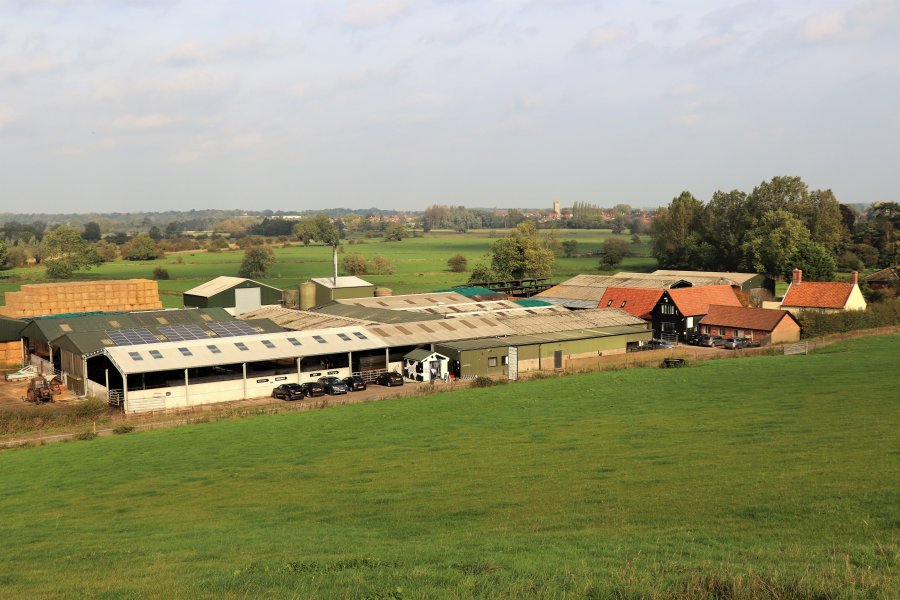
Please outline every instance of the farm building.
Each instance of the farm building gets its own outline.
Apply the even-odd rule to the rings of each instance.
[[[263,306],[280,305],[282,298],[282,290],[250,279],[226,276],[220,276],[212,280],[183,293],[183,303],[185,307],[198,308],[223,308],[234,314],[239,314],[258,309]]]
[[[709,281],[714,281],[716,285],[726,284],[738,286],[741,290],[749,295],[755,295],[761,298],[770,299],[775,297],[775,279],[764,274],[747,273],[674,270],[666,270],[655,270],[650,276],[673,277],[678,277],[691,282],[695,285],[710,285]]]
[[[375,285],[355,276],[341,276],[329,278],[314,278],[310,280],[314,287],[314,302],[316,306],[335,301],[357,298],[371,298],[375,292]],[[303,290],[301,286],[301,306],[306,307],[303,301]]]
[[[600,300],[600,307],[617,308],[637,317],[648,321],[652,320],[652,313],[663,293],[662,289],[635,288],[621,287],[607,287]]]
[[[794,342],[800,339],[801,327],[789,311],[747,307],[719,306],[709,306],[708,313],[700,321],[700,331],[705,334],[716,335],[724,337],[745,338],[764,344]]]
[[[521,372],[565,368],[571,361],[584,358],[623,353],[629,348],[650,340],[651,332],[644,321],[627,315],[619,321],[627,324],[602,326],[536,334],[513,335],[500,338],[481,338],[435,344],[435,351],[450,358],[450,374],[457,378],[504,375],[514,378]]]
[[[789,311],[796,315],[803,310],[830,313],[853,310],[865,310],[867,305],[858,284],[858,274],[855,270],[851,276],[851,282],[803,282],[801,269],[793,269],[792,281],[779,307]]]
[[[701,287],[664,290],[651,315],[651,319],[654,336],[659,339],[668,339],[685,342],[688,332],[697,332],[702,318],[707,314],[711,305],[715,305],[739,307],[743,305],[738,297],[733,285],[714,285]]]
[[[5,292],[5,306],[0,306],[0,314],[9,317],[29,317],[82,312],[105,311],[144,310],[162,308],[156,281],[140,279],[116,280],[38,284],[26,284],[21,286],[19,291]]]
[[[91,394],[89,380],[106,387],[108,364],[102,357],[102,351],[109,347],[159,343],[187,339],[212,339],[238,332],[249,334],[282,331],[280,327],[265,319],[235,322],[234,318],[222,308],[207,309],[175,309],[167,310],[46,316],[32,319],[20,332],[29,363],[39,367],[42,372],[66,373],[66,386],[78,394]],[[113,371],[112,375],[115,383],[116,375]]]
[[[892,266],[881,270],[870,275],[865,278],[870,288],[874,290],[886,290],[896,286],[900,280],[900,276],[898,276],[899,266]]]

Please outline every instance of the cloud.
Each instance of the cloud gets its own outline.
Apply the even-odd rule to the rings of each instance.
[[[0,63],[0,78],[11,80],[16,80],[36,75],[54,72],[60,69],[62,63],[50,58],[34,58],[25,60],[6,60]]]
[[[366,2],[356,2],[349,5],[337,16],[337,20],[342,23],[354,27],[363,28],[381,26],[397,20],[409,14],[417,3],[417,0],[379,0]]]
[[[605,25],[590,30],[578,44],[579,48],[590,50],[596,50],[623,43],[632,41],[636,39],[637,33],[634,27],[624,27],[613,25]]]
[[[226,39],[216,44],[204,44],[194,41],[184,42],[176,46],[161,58],[158,63],[164,66],[182,67],[218,63],[237,60],[245,60],[262,58],[277,55],[274,46],[267,35],[259,34],[247,34]]]
[[[158,129],[170,126],[176,124],[182,120],[180,118],[159,114],[147,114],[145,115],[128,115],[116,118],[113,122],[115,128],[132,131],[141,131]]]
[[[885,31],[891,31],[896,35],[898,31],[898,22],[900,22],[896,2],[890,1],[876,0],[874,1],[861,3],[845,9],[815,14],[804,20],[800,25],[801,39],[811,43],[837,43],[866,41]]]
[[[20,113],[11,107],[4,104],[0,104],[0,127],[4,127],[4,126],[14,122],[19,119]]]

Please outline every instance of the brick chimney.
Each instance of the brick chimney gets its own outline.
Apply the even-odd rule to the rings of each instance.
[[[792,284],[800,284],[802,281],[802,270],[795,268],[792,272]]]
[[[851,276],[851,283],[854,285],[858,285],[858,271],[852,271]]]

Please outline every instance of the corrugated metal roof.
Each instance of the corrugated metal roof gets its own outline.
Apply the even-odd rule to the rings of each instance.
[[[537,315],[506,317],[501,317],[501,322],[520,334],[542,334],[554,332],[562,332],[580,329],[604,328],[608,327],[646,325],[645,321],[616,308],[597,309],[576,311],[547,315]]]
[[[499,295],[495,292],[485,287],[473,286],[457,286],[455,287],[440,290],[436,290],[432,293],[455,292],[461,294],[467,297],[478,296],[486,296]]]
[[[470,303],[471,299],[457,292],[444,292],[440,293],[430,293],[364,298],[341,299],[335,301],[341,304],[375,308],[404,309],[416,307],[427,307],[451,304]]]
[[[470,316],[512,316],[541,315],[570,312],[568,308],[551,304],[545,306],[525,307],[485,311],[477,311],[469,313],[456,314],[452,313],[444,314],[445,318],[451,319]]]
[[[517,335],[495,338],[486,338],[465,340],[436,344],[461,351],[500,347],[521,346],[607,337],[645,332],[650,332],[645,322],[640,325],[589,329],[542,334],[524,335]]]
[[[477,312],[485,312],[495,310],[521,308],[515,302],[507,300],[502,300],[498,301],[478,302],[469,302],[456,304],[442,305],[423,307],[410,307],[401,309],[411,312],[415,312],[435,314],[455,314]]]
[[[339,276],[335,285],[335,278],[312,278],[311,281],[330,289],[354,288],[359,287],[373,287],[375,285],[355,276]]]
[[[546,297],[542,297],[541,299],[559,307],[563,307],[567,309],[590,309],[597,308],[599,303],[598,301],[588,300],[578,300],[566,298]]]
[[[427,320],[435,320],[442,319],[442,315],[435,315],[427,313],[419,313],[402,310],[392,310],[385,308],[377,308],[345,304],[334,302],[310,309],[314,312],[340,316],[378,323],[400,323]]]
[[[436,321],[419,322],[400,324],[389,324],[366,327],[391,346],[413,345],[479,337],[511,335],[517,332],[495,318],[487,316],[450,319],[440,319]]]
[[[386,347],[385,342],[374,336],[370,331],[359,326],[304,332],[281,332],[250,336],[236,336],[205,340],[193,340],[141,345],[107,347],[103,351],[121,372],[128,374],[171,370],[292,358],[359,351]]]
[[[210,297],[248,281],[250,279],[228,276],[219,276],[214,279],[184,292],[184,294],[189,295],[203,297]]]
[[[26,321],[17,319],[0,316],[0,342],[20,340],[22,330],[24,330],[28,323]]]
[[[518,299],[513,301],[520,306],[530,308],[547,306],[551,303],[538,299],[534,298],[529,298],[525,299]]]
[[[262,307],[262,308],[239,315],[237,319],[254,319],[261,318],[268,319],[282,327],[293,330],[322,329],[355,325],[360,325],[376,323],[376,321],[364,320],[318,312],[277,307]]]
[[[725,272],[692,271],[682,270],[663,270],[655,270],[651,275],[671,276],[685,278],[689,280],[698,279],[709,279],[718,280],[722,279],[740,285],[760,275],[753,273]]]

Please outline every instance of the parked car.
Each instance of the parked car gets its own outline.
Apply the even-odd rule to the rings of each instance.
[[[358,376],[351,376],[343,379],[343,381],[348,387],[350,391],[361,391],[367,389],[367,385],[365,381],[362,377]]]
[[[724,342],[723,347],[726,349],[734,350],[744,348],[746,347],[747,341],[745,338],[726,338]]]
[[[700,345],[704,334],[697,332],[692,332],[687,334],[686,339],[686,343],[689,345]]]
[[[376,379],[376,384],[388,387],[397,386],[402,386],[404,382],[400,373],[396,372],[385,372],[378,375]]]
[[[723,347],[725,342],[723,337],[714,335],[703,335],[700,344],[701,346],[710,347]]]
[[[274,388],[271,394],[273,398],[290,401],[299,400],[305,397],[305,395],[301,385],[294,383],[288,383],[286,384],[282,384]]]
[[[339,378],[334,376],[329,376],[327,377],[323,377],[318,380],[323,387],[325,393],[332,395],[346,394],[350,390],[347,384]]]
[[[317,381],[313,382],[309,382],[301,384],[301,388],[307,397],[320,397],[325,395],[325,390],[323,384]]]

